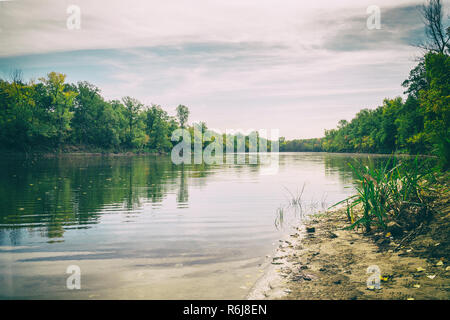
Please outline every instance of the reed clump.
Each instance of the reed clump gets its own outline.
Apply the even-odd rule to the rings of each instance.
[[[392,158],[377,167],[371,163],[367,166],[349,164],[356,178],[356,194],[336,203],[333,207],[342,203],[346,203],[346,215],[350,223],[349,229],[362,227],[369,233],[374,227],[394,233],[401,233],[416,227],[430,217],[432,209],[430,204],[435,196],[435,192],[431,186],[435,185],[434,170],[420,164],[417,157],[413,161],[401,160]]]

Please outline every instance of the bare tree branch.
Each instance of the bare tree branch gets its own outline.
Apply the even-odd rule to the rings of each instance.
[[[441,53],[447,53],[449,49],[448,45],[450,40],[450,36],[449,27],[445,28],[444,23],[444,19],[443,15],[442,4],[440,0],[428,0],[426,4],[422,5],[420,8],[420,12],[422,16],[425,26],[425,33],[427,37],[427,43],[425,44],[418,45],[418,47],[431,51]]]

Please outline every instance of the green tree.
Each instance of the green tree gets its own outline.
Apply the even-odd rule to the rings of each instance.
[[[122,99],[123,103],[125,107],[125,117],[127,121],[128,127],[128,131],[126,135],[126,143],[128,147],[133,147],[142,148],[146,144],[148,140],[148,136],[145,134],[143,122],[144,118],[141,113],[143,106],[143,104],[136,99],[127,96]]]
[[[93,85],[87,82],[79,82],[75,89],[78,93],[74,105],[74,116],[72,120],[73,134],[73,139],[75,143],[95,146],[103,148],[118,148],[124,140],[124,130],[126,129],[125,116],[125,108],[120,102],[115,104],[106,102],[100,94],[100,89]]]
[[[181,128],[184,128],[186,123],[187,123],[190,111],[189,110],[186,106],[182,105],[179,105],[176,110],[177,111],[177,115]]]
[[[146,111],[146,129],[149,140],[148,144],[151,149],[160,152],[168,151],[172,146],[170,138],[172,131],[176,128],[176,124],[173,118],[169,117],[166,111],[165,111],[158,105],[152,105],[152,107]]]
[[[424,115],[424,132],[426,139],[430,141],[433,145],[442,162],[442,166],[446,169],[450,166],[450,161],[449,121],[450,117],[450,58],[447,54],[438,53],[440,54],[428,53],[425,58],[426,75],[429,86],[428,90],[422,90],[420,93],[420,104],[423,109]]]
[[[53,117],[52,122],[55,126],[57,131],[56,133],[57,137],[56,145],[60,148],[70,133],[71,128],[70,123],[73,116],[72,108],[74,100],[77,94],[76,92],[70,90],[66,90],[66,86],[65,81],[66,75],[60,73],[52,72],[45,78],[38,79],[45,85],[45,93],[49,106],[49,110]]]
[[[422,60],[417,66],[410,71],[409,76],[401,85],[406,88],[404,93],[411,95],[418,99],[420,90],[428,89],[428,84],[426,79],[425,62]]]

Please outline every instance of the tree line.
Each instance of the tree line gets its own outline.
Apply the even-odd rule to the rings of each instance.
[[[363,109],[350,121],[340,120],[337,129],[325,130],[325,136],[322,141],[323,151],[338,152],[354,152],[387,153],[397,152],[413,154],[435,154],[441,156],[447,162],[449,158],[449,149],[450,87],[450,59],[449,54],[429,52],[419,64],[412,70],[408,79],[402,83],[406,87],[407,99],[399,97],[392,99],[385,99],[382,105],[374,109]]]
[[[65,82],[66,75],[60,73],[52,72],[37,81],[24,82],[19,72],[14,72],[11,81],[0,80],[0,145],[5,149],[13,149],[21,151],[40,150],[52,150],[64,148],[71,146],[94,148],[105,150],[149,150],[166,151],[172,147],[170,135],[173,130],[179,127],[179,123],[158,105],[144,106],[139,100],[129,97],[125,97],[120,100],[106,101],[101,95],[99,88],[87,82],[80,82],[73,84]],[[183,122],[189,110],[184,106],[180,105],[177,109]]]
[[[443,52],[428,52],[415,68],[411,70],[408,79],[403,82],[407,96],[406,100],[399,97],[384,100],[382,105],[374,109],[362,109],[351,121],[343,120],[339,121],[337,128],[325,131],[325,137],[318,139],[304,139],[287,141],[283,138],[280,139],[280,151],[305,151],[387,153],[429,154],[439,156],[446,167],[448,167],[450,159],[449,121],[450,117],[450,58],[447,50]]]
[[[169,152],[176,142],[170,140],[173,131],[179,128],[186,128],[190,133],[193,141],[202,137],[195,137],[196,132],[203,134],[208,130],[206,123],[202,122],[188,126],[189,109],[183,105],[178,105],[176,118],[171,116],[159,105],[146,106],[138,100],[127,96],[119,100],[106,101],[102,96],[99,88],[87,82],[66,83],[64,74],[52,72],[37,81],[23,82],[20,73],[14,72],[11,81],[0,80],[0,146],[4,149],[11,149],[28,152],[32,150],[57,150],[71,148],[86,150],[98,149],[104,151],[144,151]],[[392,99],[385,99],[382,105],[375,109],[363,109],[350,121],[340,120],[336,129],[326,130],[324,138],[286,140],[282,136],[279,141],[279,151],[284,152],[296,152],[309,151],[386,153],[399,152],[413,154],[438,154],[448,165],[449,157],[449,141],[448,126],[450,111],[449,107],[450,85],[450,60],[448,52],[436,52],[430,51],[410,73],[409,78],[402,83],[408,95],[406,101],[399,97]],[[249,151],[249,138],[245,136],[245,150]],[[224,134],[223,139],[226,147],[227,138]],[[209,143],[203,140],[202,147]]]
[[[200,141],[202,149],[214,142],[222,142],[224,151],[230,148],[241,151],[253,150],[255,138],[257,148],[264,142],[271,151],[271,145],[267,139],[259,138],[257,131],[244,135],[239,133],[231,135],[218,133],[208,129],[205,121],[188,125],[189,108],[180,104],[176,110],[176,117],[171,116],[159,105],[153,104],[148,107],[135,98],[127,96],[119,100],[108,101],[103,98],[99,88],[87,82],[65,83],[66,75],[60,73],[52,72],[37,81],[23,82],[20,71],[14,71],[10,81],[0,79],[0,148],[4,150],[14,150],[22,152],[49,151],[81,151],[122,152],[127,151],[167,153],[182,139],[172,140],[172,135],[175,130],[182,128],[189,132],[192,144]]]

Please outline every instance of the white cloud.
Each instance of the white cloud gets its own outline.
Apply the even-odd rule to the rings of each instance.
[[[81,30],[67,30],[66,25],[68,2],[56,0],[17,0],[1,4],[0,17],[2,31],[0,36],[4,45],[0,46],[0,56],[70,50],[164,45],[191,42],[223,41],[238,42],[279,42],[293,46],[317,43],[323,35],[331,31],[347,17],[354,15],[366,16],[366,9],[372,2],[364,0],[342,1],[309,1],[287,0],[283,1],[267,0],[242,1],[204,0],[191,1],[183,0],[149,1],[125,0],[75,0],[70,3],[81,7]],[[392,6],[392,1],[380,0],[377,4],[382,8]],[[396,1],[395,5],[411,4],[411,1]]]

